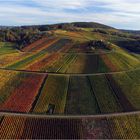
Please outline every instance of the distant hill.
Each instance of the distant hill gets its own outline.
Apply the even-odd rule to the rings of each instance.
[[[112,27],[98,23],[92,22],[75,22],[71,23],[63,23],[48,25],[46,25],[32,26],[29,27],[35,27],[41,29],[46,29],[44,30],[49,29],[62,29],[75,27],[88,28],[98,28],[109,29],[113,29],[113,27]]]
[[[109,29],[114,28],[103,24],[102,24],[94,22],[74,22],[73,25],[77,27],[90,28],[100,28]]]
[[[122,32],[129,33],[137,35],[140,35],[140,30],[121,30]]]
[[[0,26],[1,31],[3,29],[9,29],[14,27],[11,26]]]
[[[45,30],[52,29],[61,28],[70,27],[74,27],[89,28],[101,28],[108,29],[112,29],[114,28],[103,24],[102,24],[94,22],[73,22],[71,23],[61,23],[57,24],[45,25],[37,25],[23,26],[14,26],[16,27],[8,26],[0,26],[0,29],[13,28],[21,28],[25,29],[29,28],[33,28]]]

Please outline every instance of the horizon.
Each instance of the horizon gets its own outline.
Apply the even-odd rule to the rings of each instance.
[[[57,23],[43,24],[38,24],[24,25],[16,25],[10,26],[0,25],[0,27],[12,27],[10,28],[15,27],[21,27],[25,26],[23,27],[36,26],[45,26],[59,24],[66,24],[75,23],[73,22],[64,22],[66,23],[62,22],[64,23]],[[102,23],[94,22],[94,21],[91,23],[95,23],[105,25],[119,30],[125,30],[128,31],[126,30],[130,31],[128,30],[133,31],[140,31],[140,29],[128,29],[116,28]],[[85,21],[80,21],[83,22]],[[85,22],[88,23],[90,22]]]
[[[114,1],[106,0],[73,0],[69,1],[65,0],[58,0],[57,2],[53,0],[39,0],[41,1],[35,0],[5,0],[1,0],[0,11],[0,26],[21,26],[42,25],[57,24],[61,23],[82,22],[94,22],[110,26],[118,29],[133,30],[140,30],[140,24],[139,26],[140,16],[140,1],[138,0],[112,0]]]

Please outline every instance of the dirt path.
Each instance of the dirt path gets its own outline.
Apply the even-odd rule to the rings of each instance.
[[[23,72],[28,73],[29,73],[44,74],[60,76],[90,76],[99,75],[114,74],[120,74],[124,72],[129,72],[136,71],[140,70],[140,68],[131,69],[122,71],[112,72],[98,73],[85,74],[71,73],[61,73],[51,72],[37,71],[22,70],[13,69],[5,68],[0,68],[0,70],[11,71]]]
[[[99,118],[112,117],[123,116],[136,115],[140,115],[140,111],[132,111],[134,112],[130,112],[114,113],[103,114],[97,115],[47,115],[39,114],[41,115],[37,114],[31,114],[23,113],[5,112],[0,112],[0,115],[3,116],[14,116],[29,117],[33,117],[37,118],[35,117],[44,118],[74,118],[72,119],[77,118],[96,118],[94,119]]]

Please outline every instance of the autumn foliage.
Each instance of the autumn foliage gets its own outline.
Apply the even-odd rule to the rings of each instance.
[[[16,87],[14,91],[11,94],[11,95],[5,102],[2,106],[1,109],[2,111],[6,111],[21,112],[29,112],[32,106],[33,101],[34,103],[35,98],[37,95],[39,91],[39,89],[41,85],[41,83],[42,83],[45,76],[43,75],[32,75],[34,74],[30,75],[27,78],[23,79],[23,80],[19,86],[20,87]]]

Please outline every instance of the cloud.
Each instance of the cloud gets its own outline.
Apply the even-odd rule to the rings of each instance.
[[[140,1],[138,0],[111,0],[113,1],[107,0],[103,0],[105,1],[101,0],[99,0],[97,1],[103,1],[104,5],[102,5],[103,8],[112,9],[110,10],[118,11],[127,12],[136,13],[140,13]]]
[[[87,4],[86,0],[56,0],[58,1],[54,0],[39,0],[41,1],[36,0],[32,0],[32,1],[37,3],[42,6],[44,6],[50,8],[54,8],[52,9],[56,8],[60,10],[61,9],[71,9],[84,8],[88,5]]]
[[[56,0],[23,0],[3,0],[1,1],[0,10],[0,24],[3,25],[13,25],[44,24],[62,22],[84,21],[91,21],[98,22],[113,26],[118,28],[133,29],[140,29],[139,20],[140,22],[140,1],[138,0]]]

